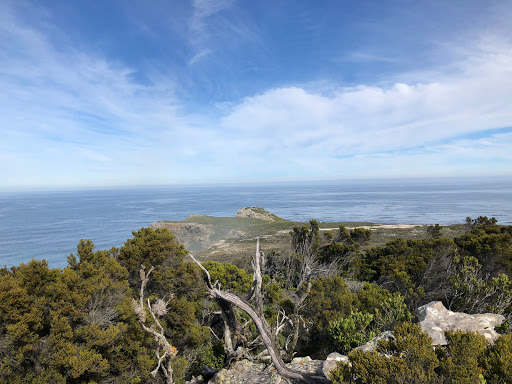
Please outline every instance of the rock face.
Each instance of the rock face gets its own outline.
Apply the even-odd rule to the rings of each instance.
[[[237,211],[236,217],[256,218],[257,219],[274,222],[275,221],[282,221],[285,220],[276,215],[262,208],[256,207],[247,207],[241,209]]]
[[[453,312],[446,309],[441,301],[435,301],[420,307],[416,310],[419,321],[423,331],[430,335],[433,341],[433,345],[446,345],[447,341],[444,335],[445,330],[460,330],[464,331],[477,332],[485,336],[488,341],[492,342],[498,338],[498,333],[493,329],[505,320],[504,316],[490,313],[472,315],[459,312]]]
[[[178,223],[156,222],[151,225],[152,229],[165,228],[174,234],[179,242],[192,252],[198,252],[208,248],[213,243],[215,231],[213,225],[193,223]]]
[[[207,383],[211,384],[271,384],[278,383],[279,377],[276,370],[272,364],[257,363],[246,360],[242,360],[231,366],[230,369],[224,369],[218,372],[214,378]],[[317,360],[312,360],[310,357],[294,358],[287,366],[294,370],[304,372],[314,373],[315,375],[322,376],[323,361]]]

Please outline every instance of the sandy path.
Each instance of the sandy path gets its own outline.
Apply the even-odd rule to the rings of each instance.
[[[378,229],[409,229],[417,227],[421,227],[422,225],[399,224],[378,224],[370,226],[345,227],[346,229],[351,230],[357,228],[361,228],[373,230]],[[335,228],[320,228],[320,231],[334,231],[340,229],[337,227],[333,227]],[[281,230],[276,233],[279,234],[288,233],[292,231],[290,230]]]
[[[378,224],[370,226],[345,227],[346,229],[351,230],[356,228],[371,229],[369,230],[378,229],[406,229],[418,227],[421,227],[422,225],[397,224],[396,224]],[[339,228],[337,227],[335,228],[320,228],[320,231],[325,231],[338,230]]]

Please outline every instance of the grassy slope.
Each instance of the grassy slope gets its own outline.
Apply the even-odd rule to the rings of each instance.
[[[294,222],[282,219],[268,212],[275,221],[267,221],[255,218],[239,217],[214,217],[202,215],[193,215],[182,221],[166,221],[155,223],[155,225],[168,227],[172,231],[182,240],[186,247],[202,260],[213,260],[223,262],[228,262],[243,266],[248,263],[254,251],[256,237],[260,238],[262,251],[268,252],[273,249],[286,251],[290,249],[290,232],[294,226],[303,225],[308,225],[308,223]],[[412,239],[420,239],[427,238],[427,225],[420,225],[408,228],[380,227],[376,224],[364,222],[353,223],[347,222],[333,222],[331,223],[320,223],[320,228],[322,232],[330,231],[335,235],[340,224],[350,228],[363,226],[372,228],[372,239],[365,247],[371,247],[383,245],[389,241],[397,238]],[[443,226],[442,232],[445,237],[453,238],[462,234],[464,230],[464,225]],[[199,225],[207,234],[185,233],[183,229],[188,225],[189,227]],[[267,212],[260,208],[254,208],[257,213]]]

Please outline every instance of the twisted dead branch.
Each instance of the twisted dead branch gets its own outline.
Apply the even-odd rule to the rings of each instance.
[[[202,270],[205,273],[206,279],[207,290],[210,297],[219,303],[221,308],[227,303],[236,306],[248,314],[256,326],[259,334],[279,375],[286,380],[298,380],[310,384],[318,384],[331,383],[323,377],[297,371],[288,368],[284,363],[269,326],[263,315],[262,307],[261,280],[262,282],[261,267],[261,259],[263,256],[259,249],[259,240],[258,240],[255,258],[253,261],[254,272],[253,279],[253,285],[249,297],[255,296],[256,306],[251,305],[248,300],[234,293],[228,292],[221,290],[218,284],[213,284],[209,273],[189,252],[189,255],[192,259]]]

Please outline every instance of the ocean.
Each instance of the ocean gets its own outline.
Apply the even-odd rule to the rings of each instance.
[[[382,224],[449,224],[464,223],[467,216],[475,218],[481,215],[498,218],[499,224],[512,224],[512,180],[508,178],[482,178],[462,179],[355,180],[347,181],[205,186],[178,186],[81,190],[5,192],[0,193],[0,265],[9,267],[33,259],[46,259],[53,268],[66,266],[68,255],[76,251],[76,246],[80,239],[91,239],[99,250],[121,245],[137,230],[159,220],[182,220],[192,214],[202,214],[220,217],[233,217],[241,207],[260,206],[288,220],[307,221],[314,218],[320,221],[372,222]]]

